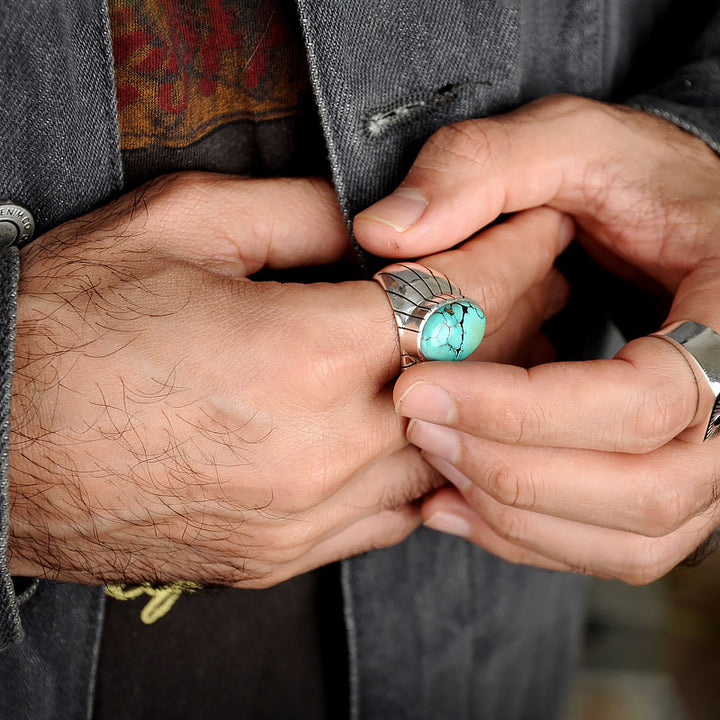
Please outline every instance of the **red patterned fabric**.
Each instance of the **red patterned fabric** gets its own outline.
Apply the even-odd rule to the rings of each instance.
[[[298,112],[309,87],[304,51],[291,4],[274,0],[110,0],[110,8],[122,150],[134,150],[155,147],[180,148],[193,144],[221,126],[240,120],[259,122],[287,117]]]

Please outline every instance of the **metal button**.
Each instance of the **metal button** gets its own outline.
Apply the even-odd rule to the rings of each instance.
[[[35,228],[34,218],[31,212],[26,208],[9,200],[4,199],[0,199],[0,248],[4,248],[13,245],[22,245],[28,242],[32,239]]]

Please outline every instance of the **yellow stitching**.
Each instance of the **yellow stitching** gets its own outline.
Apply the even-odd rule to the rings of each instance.
[[[106,593],[108,597],[122,601],[135,599],[145,593],[143,586],[130,586],[118,584],[106,585]]]
[[[202,586],[196,583],[185,581],[179,581],[156,587],[147,582],[137,586],[121,584],[106,585],[106,594],[113,599],[126,601],[136,599],[144,594],[148,594],[151,598],[140,613],[140,619],[145,624],[152,624],[168,613],[183,593],[191,593],[199,591]]]
[[[141,621],[145,624],[152,624],[159,619],[168,613],[182,594],[182,590],[178,591],[173,588],[163,588],[155,591],[154,595],[141,611],[140,616]]]

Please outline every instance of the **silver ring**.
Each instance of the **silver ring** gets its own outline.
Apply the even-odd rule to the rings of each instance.
[[[462,295],[459,289],[444,275],[420,264],[407,262],[389,265],[372,276],[385,290],[395,316],[402,359],[401,364],[402,370],[424,360],[441,360],[458,361],[466,358],[476,350],[485,334],[486,320],[483,310],[471,299]]]
[[[706,405],[711,408],[709,420],[702,436],[703,442],[720,435],[720,335],[707,326],[694,322],[683,322],[673,324],[653,335],[670,341],[684,356],[693,370],[701,393],[701,403],[704,399],[702,395],[706,395]],[[709,388],[712,398],[707,392],[702,393],[703,386]]]

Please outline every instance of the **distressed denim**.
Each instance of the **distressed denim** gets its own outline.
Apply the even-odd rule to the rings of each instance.
[[[430,133],[449,122],[499,113],[549,93],[568,92],[629,103],[677,123],[720,151],[720,16],[713,2],[694,2],[689,30],[672,45],[657,41],[689,3],[657,0],[298,0],[311,74],[339,199],[347,218],[393,189]],[[351,675],[351,717],[359,719],[555,718],[577,654],[582,617],[583,581],[577,577],[510,565],[458,539],[421,529],[401,545],[346,561],[342,568]],[[41,232],[106,202],[122,188],[107,12],[102,0],[5,0],[0,13],[2,37],[13,41],[0,44],[0,130],[3,142],[0,195],[26,204],[34,211]],[[17,598],[5,562],[0,572],[0,717],[85,719],[91,712],[94,674],[103,613],[101,589],[42,581]],[[0,555],[5,556],[8,523],[7,456],[18,260],[16,249],[0,251],[0,332],[2,392]]]

